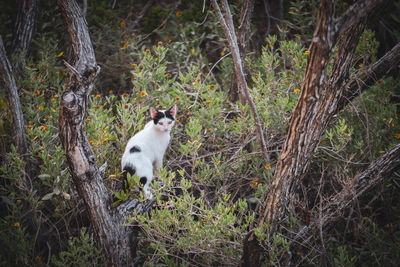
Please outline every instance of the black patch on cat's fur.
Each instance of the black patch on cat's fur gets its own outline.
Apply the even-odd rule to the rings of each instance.
[[[132,177],[136,172],[136,171],[135,167],[133,167],[128,165],[123,168],[124,172],[125,170],[125,178],[127,175],[128,172]]]
[[[159,111],[157,111],[157,113],[155,117],[153,118],[154,124],[158,124],[159,120],[160,120],[165,117],[165,114],[163,112]]]
[[[141,185],[145,185],[147,181],[147,178],[145,177],[141,177],[140,179],[140,183]]]
[[[134,146],[130,149],[130,153],[141,152],[141,150],[139,146]]]
[[[170,108],[169,110],[165,111],[165,116],[173,121],[175,120],[175,119],[170,112]]]
[[[127,174],[129,173],[131,176],[135,175],[136,171],[135,167],[133,167],[128,165],[123,168],[124,174],[123,186],[122,187],[125,192],[128,188]]]

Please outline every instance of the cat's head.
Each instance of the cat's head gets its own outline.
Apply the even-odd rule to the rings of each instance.
[[[157,110],[151,107],[150,110],[151,116],[153,120],[154,124],[154,127],[158,130],[162,132],[170,132],[172,128],[175,123],[175,120],[177,112],[177,107],[175,103],[170,109],[166,110]]]

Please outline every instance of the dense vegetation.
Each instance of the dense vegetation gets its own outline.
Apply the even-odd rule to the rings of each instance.
[[[129,138],[144,126],[149,119],[149,106],[169,108],[175,102],[178,106],[178,118],[162,169],[153,185],[156,193],[156,203],[151,212],[144,215],[134,214],[126,220],[127,228],[135,222],[141,230],[136,259],[138,263],[148,265],[237,265],[242,254],[242,240],[252,228],[260,239],[267,238],[255,226],[258,208],[270,185],[276,162],[286,131],[286,127],[299,94],[309,53],[308,46],[312,37],[318,1],[284,1],[284,23],[278,35],[270,35],[259,43],[250,42],[250,52],[244,57],[250,90],[263,123],[268,142],[269,163],[263,160],[256,137],[254,121],[248,106],[228,100],[232,77],[232,62],[223,32],[211,7],[201,1],[183,1],[175,3],[157,0],[141,19],[137,16],[145,4],[135,1],[88,1],[87,21],[98,64],[102,69],[94,91],[90,98],[85,131],[95,153],[98,166],[108,163],[103,180],[115,196],[115,206],[131,197],[143,197],[137,189],[135,195],[121,191],[120,157]],[[0,229],[0,265],[101,266],[104,262],[101,251],[96,248],[89,218],[74,186],[58,135],[59,102],[69,75],[62,60],[70,61],[69,38],[58,7],[54,1],[42,1],[33,46],[23,75],[18,81],[29,146],[30,176],[32,191],[21,188],[19,181],[24,174],[26,161],[19,157],[12,143],[13,127],[5,90],[0,90],[0,177],[1,210]],[[299,189],[298,206],[290,221],[292,231],[308,224],[309,213],[324,200],[347,185],[352,178],[372,161],[400,142],[399,95],[400,81],[397,76],[383,78],[339,113],[336,123],[325,134],[316,153],[309,173]],[[365,196],[343,215],[343,219],[326,234],[313,236],[309,247],[290,252],[293,262],[303,265],[374,266],[395,266],[400,260],[400,210],[399,199],[400,173],[398,172]],[[376,61],[379,51],[384,49],[377,39],[376,29],[372,28],[365,31],[358,45],[353,66],[350,71],[352,80],[365,70],[365,66]],[[2,4],[0,17],[3,22],[0,29],[6,45],[10,42],[17,6]],[[282,257],[288,253],[291,241],[282,234],[273,238],[268,265],[278,265]],[[235,1],[231,6],[234,19],[238,21],[241,1]],[[337,12],[343,12],[348,6],[348,2],[338,1]],[[255,39],[258,30],[254,25],[251,40]]]

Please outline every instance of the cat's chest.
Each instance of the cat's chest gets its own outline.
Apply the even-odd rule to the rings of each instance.
[[[159,134],[151,131],[145,135],[143,140],[147,145],[151,147],[151,148],[155,153],[156,154],[163,154],[165,151],[169,143],[170,139],[170,138],[169,134]]]

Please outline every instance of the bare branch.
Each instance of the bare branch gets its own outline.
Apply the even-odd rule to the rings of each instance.
[[[369,190],[379,184],[392,175],[394,171],[400,168],[400,144],[397,144],[396,146],[370,164],[368,168],[353,178],[352,183],[336,195],[330,198],[328,202],[324,204],[316,218],[312,218],[309,226],[303,228],[294,238],[293,243],[298,243],[305,245],[311,234],[319,229],[325,231],[334,225],[342,217],[341,215],[345,209],[349,208],[353,202]]]
[[[373,11],[377,11],[382,10],[382,6],[389,1],[385,0],[360,0],[362,1],[357,1],[352,5],[350,7],[342,16],[335,20],[335,27],[336,35],[340,36],[353,25],[359,23],[359,21],[365,18],[365,14],[369,14]],[[374,13],[379,13],[378,11]]]
[[[263,129],[257,110],[251,95],[249,91],[245,76],[243,69],[243,65],[234,28],[232,17],[230,12],[228,3],[226,0],[222,0],[222,7],[224,11],[224,16],[222,13],[218,4],[216,0],[212,0],[212,4],[219,20],[224,30],[226,36],[228,40],[229,46],[232,54],[235,72],[238,83],[240,90],[246,97],[248,103],[252,112],[253,117],[256,125],[257,134],[260,142],[262,154],[265,160],[269,162],[269,157],[267,153],[267,148],[264,136]]]
[[[381,58],[370,66],[368,68],[358,79],[346,85],[346,89],[343,95],[339,105],[339,110],[343,109],[345,105],[350,102],[359,95],[367,89],[374,84],[385,75],[387,74],[395,67],[400,63],[400,41],[388,52]]]

